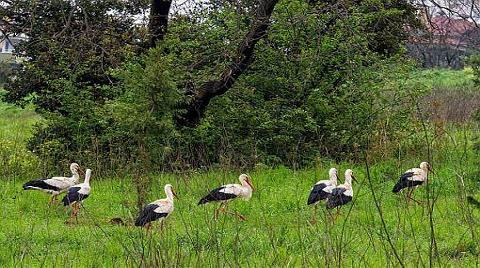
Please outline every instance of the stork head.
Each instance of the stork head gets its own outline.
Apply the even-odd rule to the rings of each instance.
[[[239,177],[239,180],[243,186],[249,186],[254,192],[255,190],[255,189],[252,183],[250,176],[249,176],[245,174],[241,174]]]
[[[420,164],[420,168],[426,172],[430,172],[429,171],[433,173],[433,170],[431,166],[428,162],[423,162]]]
[[[331,181],[335,182],[336,185],[336,183],[338,178],[337,173],[338,172],[336,168],[330,168],[329,173],[329,177]]]
[[[169,199],[173,200],[173,198],[178,198],[178,197],[171,184],[166,184],[164,188],[166,194]]]
[[[79,174],[79,173],[83,175],[85,175],[85,174],[81,168],[80,168],[79,164],[75,163],[71,163],[70,168],[70,169],[73,175],[74,174]]]
[[[357,181],[353,174],[353,170],[349,169],[348,168],[345,172],[345,181],[346,183],[351,185],[352,183],[352,178],[356,183]]]

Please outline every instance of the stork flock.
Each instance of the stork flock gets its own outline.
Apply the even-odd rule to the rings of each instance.
[[[58,195],[66,193],[62,200],[64,206],[71,206],[72,210],[68,222],[74,218],[76,219],[82,202],[89,197],[91,191],[90,180],[92,170],[88,169],[84,172],[77,163],[71,163],[70,168],[72,177],[54,177],[29,181],[23,185],[23,190],[38,190],[51,195],[50,204],[54,204]],[[343,184],[338,185],[337,169],[332,167],[329,171],[329,180],[319,180],[312,188],[307,200],[307,205],[314,205],[315,210],[311,222],[316,223],[317,205],[323,201],[328,211],[336,207],[338,216],[340,207],[351,202],[353,197],[352,181],[357,181],[351,168],[345,171],[345,179]],[[249,200],[255,190],[250,176],[242,173],[239,177],[240,184],[226,184],[212,190],[198,201],[198,205],[214,202],[219,202],[220,206],[214,210],[214,219],[217,220],[220,212],[233,215],[243,221],[247,219],[237,211],[230,211],[227,206],[231,200],[238,199]],[[163,229],[163,222],[174,211],[174,198],[178,198],[171,184],[167,184],[164,188],[166,198],[153,201],[144,207],[135,221],[135,226],[145,227],[149,230],[153,221],[160,221]],[[401,175],[392,192],[397,193],[404,189],[408,189],[407,198],[418,203],[412,196],[413,191],[428,180],[428,173],[433,171],[430,164],[422,161],[419,168],[411,168]],[[85,174],[84,182],[79,184],[80,174]]]

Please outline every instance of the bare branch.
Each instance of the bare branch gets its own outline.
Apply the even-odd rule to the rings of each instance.
[[[150,43],[150,47],[155,47],[158,40],[163,40],[164,37],[167,31],[168,21],[168,16],[172,2],[171,0],[151,0],[150,18],[149,25]]]
[[[208,81],[202,85],[197,89],[187,88],[187,93],[191,98],[189,102],[182,107],[186,109],[185,113],[177,117],[176,120],[179,125],[193,127],[198,125],[203,114],[211,99],[227,92],[234,84],[236,80],[249,66],[253,59],[255,46],[259,40],[266,36],[268,28],[270,24],[270,18],[274,8],[279,0],[264,0],[259,3],[254,21],[250,29],[238,47],[237,54],[233,62],[223,71],[218,79]]]

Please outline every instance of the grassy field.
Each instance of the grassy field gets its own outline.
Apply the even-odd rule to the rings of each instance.
[[[26,149],[26,143],[29,137],[30,138],[33,125],[41,120],[39,116],[35,113],[31,107],[21,109],[12,105],[5,104],[0,101],[0,178],[8,177],[11,180],[15,180],[27,174],[31,174],[38,169],[38,162],[36,157],[31,152]],[[0,88],[0,98],[2,92]]]
[[[33,125],[40,118],[29,109],[23,110],[0,104],[0,161],[1,169],[0,206],[0,267],[48,267],[55,266],[86,267],[148,267],[157,266],[202,267],[259,266],[298,267],[302,266],[317,267],[329,266],[338,267],[385,267],[396,266],[478,267],[480,260],[480,209],[467,203],[467,195],[480,200],[480,174],[478,156],[474,148],[479,132],[471,126],[464,129],[457,126],[438,138],[429,132],[431,139],[413,156],[402,153],[400,158],[387,160],[370,165],[368,173],[365,164],[321,162],[307,170],[292,170],[283,168],[230,171],[189,172],[182,174],[151,174],[152,183],[145,200],[150,201],[164,197],[163,186],[167,183],[173,184],[180,198],[175,201],[175,209],[163,231],[156,227],[151,234],[131,225],[138,212],[136,189],[131,178],[97,178],[93,172],[91,196],[85,201],[76,224],[65,224],[70,212],[59,205],[48,206],[48,196],[40,192],[22,190],[21,184],[35,177],[31,163],[34,158],[24,147]],[[328,169],[335,165],[339,170],[342,183],[344,170],[352,167],[359,182],[353,185],[355,195],[352,203],[342,208],[340,216],[334,220],[323,206],[319,206],[317,224],[310,223],[313,209],[305,204],[311,187],[318,179],[326,179]],[[210,189],[224,183],[236,182],[240,171],[249,173],[257,190],[250,201],[232,201],[231,208],[238,210],[248,219],[244,223],[230,216],[222,215],[218,221],[213,221],[213,210],[216,205],[196,206],[197,201]],[[429,154],[436,171],[427,187],[419,188],[414,196],[425,204],[406,203],[404,195],[393,195],[391,190],[399,175],[405,170],[428,158]],[[435,76],[432,85],[444,85],[448,88],[471,86],[462,71],[444,71],[438,75],[431,71],[425,71],[421,77]],[[112,218],[121,218],[126,225],[111,224]],[[14,168],[18,170],[29,169],[27,173],[11,172]],[[457,76],[457,82],[452,84],[449,77]]]
[[[427,85],[428,87],[436,89],[470,89],[474,87],[474,76],[472,68],[466,68],[463,70],[437,69],[426,69],[417,71],[412,74],[411,79],[421,82]]]
[[[154,176],[148,200],[163,198],[163,185],[172,182],[180,197],[175,203],[175,210],[162,233],[157,227],[149,236],[142,229],[131,226],[136,213],[135,188],[128,179],[106,180],[92,180],[93,194],[85,202],[77,224],[65,224],[69,214],[60,206],[47,207],[48,197],[41,192],[21,191],[21,183],[6,182],[1,189],[0,224],[2,228],[0,235],[0,266],[72,266],[79,267],[108,266],[137,266],[141,264],[148,266],[283,266],[400,266],[387,240],[389,236],[402,263],[407,266],[429,266],[429,247],[431,239],[430,216],[428,205],[406,204],[403,195],[393,195],[391,190],[398,174],[413,163],[404,163],[398,168],[394,162],[373,166],[371,170],[371,186],[366,178],[364,166],[339,165],[342,172],[348,167],[353,167],[360,182],[354,185],[355,198],[351,205],[343,207],[340,216],[334,221],[321,205],[317,224],[310,224],[312,209],[305,204],[311,186],[317,179],[326,177],[328,165],[305,171],[292,171],[287,169],[259,170],[250,172],[257,190],[249,202],[238,201],[231,204],[231,208],[237,209],[248,218],[242,222],[230,216],[223,216],[216,222],[212,220],[214,205],[197,206],[195,202],[210,189],[220,184],[235,181],[238,174],[214,172],[183,175],[164,175]],[[479,266],[479,251],[478,239],[480,210],[467,206],[460,178],[465,179],[466,186],[474,186],[474,181],[456,175],[476,173],[471,164],[468,169],[461,170],[453,166],[437,166],[429,190],[435,200],[432,216],[437,250],[432,253],[434,264],[441,266]],[[122,218],[127,226],[110,224],[110,220],[117,217]],[[416,193],[417,199],[426,200],[426,187]],[[383,224],[372,195],[373,188],[384,220]]]
[[[39,121],[39,116],[35,113],[31,107],[25,109],[21,109],[15,106],[7,104],[0,102],[0,140],[9,140],[14,141],[24,146],[26,139],[28,139],[30,135],[32,126],[35,123]]]

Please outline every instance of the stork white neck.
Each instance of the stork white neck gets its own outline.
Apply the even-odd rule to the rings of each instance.
[[[73,179],[75,179],[77,182],[80,178],[80,176],[78,172],[76,171],[72,171],[72,175]]]
[[[337,185],[337,178],[338,180],[337,173],[337,169],[333,168],[332,167],[329,171],[329,180],[335,185]]]
[[[351,188],[352,184],[353,172],[351,169],[347,169],[345,173],[345,181],[344,185],[347,187]]]
[[[89,185],[89,183],[91,175],[92,170],[91,169],[87,169],[85,173],[85,178],[84,183],[88,185]],[[78,174],[77,175],[78,177]]]
[[[173,203],[174,195],[172,190],[172,186],[168,184],[166,186],[165,184],[164,190],[168,201]]]

